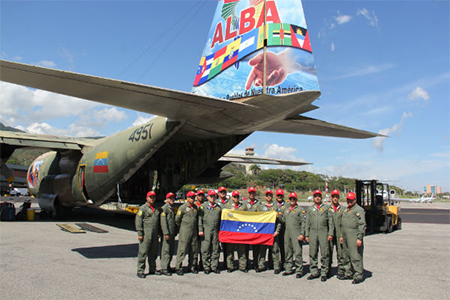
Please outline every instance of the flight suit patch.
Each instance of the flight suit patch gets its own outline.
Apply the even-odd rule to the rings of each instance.
[[[163,217],[166,216],[165,212],[162,212],[161,216]]]
[[[138,215],[141,216],[142,216],[143,212],[142,210],[139,210]]]
[[[181,215],[181,210],[178,210],[177,215]]]

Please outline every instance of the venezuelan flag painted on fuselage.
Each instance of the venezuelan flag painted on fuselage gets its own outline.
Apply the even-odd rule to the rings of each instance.
[[[220,242],[225,243],[230,243],[264,245],[273,245],[273,235],[275,231],[276,212],[273,211],[269,212],[255,212],[239,211],[224,209],[222,212],[222,216],[219,237]]]
[[[93,171],[95,173],[107,173],[109,172],[108,163],[108,151],[104,151],[96,154],[94,162]]]

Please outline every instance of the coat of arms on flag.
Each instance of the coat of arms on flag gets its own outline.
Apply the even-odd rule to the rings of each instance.
[[[219,235],[220,242],[225,243],[251,244],[256,245],[273,245],[274,240],[273,235],[275,231],[275,223],[277,214],[275,211],[263,212],[257,212],[239,211],[224,209],[222,212],[222,217]]]

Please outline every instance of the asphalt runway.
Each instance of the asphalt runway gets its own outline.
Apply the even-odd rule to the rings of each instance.
[[[253,269],[246,274],[239,272],[204,275],[201,271],[198,275],[189,274],[168,277],[151,275],[144,279],[136,278],[137,239],[132,217],[118,217],[113,214],[80,209],[64,223],[86,222],[110,232],[94,233],[74,234],[61,230],[56,224],[61,222],[50,220],[0,222],[0,299],[125,299],[224,299],[295,299],[307,297],[318,299],[443,299],[450,298],[450,229],[448,224],[431,224],[404,222],[402,230],[387,234],[374,234],[364,238],[364,249],[365,281],[359,285],[352,285],[350,281],[340,281],[334,276],[326,282],[305,280],[308,274],[300,279],[290,276],[274,275],[272,270],[257,274]],[[309,271],[308,246],[303,246],[304,270]]]
[[[442,209],[433,209],[411,208],[408,209],[404,208],[401,211],[401,217],[403,223],[422,223],[445,224],[450,224],[450,210]]]

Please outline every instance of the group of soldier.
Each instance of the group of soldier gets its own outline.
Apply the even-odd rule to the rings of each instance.
[[[268,251],[269,265],[273,265],[274,273],[286,276],[296,274],[296,278],[301,278],[304,274],[302,248],[304,242],[309,243],[310,269],[309,281],[318,278],[324,281],[331,277],[331,268],[333,252],[336,247],[337,265],[337,278],[341,280],[353,280],[352,283],[357,284],[363,281],[363,238],[365,231],[365,211],[356,202],[355,193],[351,192],[346,195],[347,207],[341,207],[339,190],[331,191],[331,206],[322,202],[322,193],[319,189],[313,192],[314,203],[305,210],[299,206],[296,192],[289,194],[287,204],[284,200],[284,192],[281,188],[276,191],[274,201],[273,192],[269,190],[265,192],[265,201],[257,200],[255,187],[248,188],[248,199],[241,201],[239,191],[233,191],[229,201],[225,187],[220,187],[217,192],[210,189],[205,198],[205,192],[200,190],[196,193],[192,191],[188,192],[186,202],[180,206],[176,213],[174,208],[175,196],[172,192],[166,195],[165,205],[160,208],[155,208],[156,194],[152,191],[148,192],[145,204],[140,207],[135,220],[139,243],[137,277],[144,278],[146,259],[149,265],[149,274],[172,275],[170,264],[174,253],[176,232],[179,232],[175,269],[175,273],[180,276],[184,274],[182,263],[188,253],[188,270],[196,275],[201,268],[205,274],[220,273],[219,264],[220,245],[222,246],[226,268],[229,273],[235,271],[234,260],[235,251],[237,251],[239,271],[247,273],[249,266],[249,245],[243,244],[219,243],[219,234],[222,209],[257,212],[272,211],[277,212],[273,246],[251,245],[253,253],[253,267],[257,273],[266,271],[266,255]],[[156,269],[160,232],[162,232],[161,245],[161,270]],[[318,266],[318,256],[319,248],[321,259],[320,273]]]

